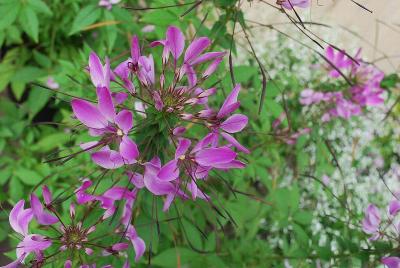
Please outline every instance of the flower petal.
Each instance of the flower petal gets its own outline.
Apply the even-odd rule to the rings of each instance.
[[[389,268],[399,268],[400,266],[400,258],[398,257],[383,257],[381,260],[382,264],[383,264]]]
[[[24,205],[25,201],[23,200],[19,200],[14,206],[10,212],[9,217],[9,222],[12,228],[15,231],[23,235],[25,235],[22,233],[24,233],[22,229],[19,225],[18,222],[18,218],[20,214],[24,211]]]
[[[46,205],[49,205],[52,201],[52,197],[51,193],[49,189],[45,184],[42,188],[42,195],[44,199]]]
[[[128,164],[132,164],[135,163],[139,155],[139,151],[137,146],[135,142],[134,142],[127,136],[123,136],[121,141],[119,150],[121,155]]]
[[[227,119],[221,124],[221,128],[225,131],[229,133],[234,133],[239,132],[244,129],[248,122],[248,120],[247,116],[240,114],[236,114],[231,116]]]
[[[179,141],[175,154],[175,159],[181,158],[180,157],[185,155],[187,151],[191,144],[191,141],[188,139],[184,138],[180,138]]]
[[[112,99],[111,94],[108,88],[104,87],[97,87],[98,107],[99,111],[109,120],[107,121],[113,122],[116,115],[114,105]]]
[[[191,61],[191,65],[195,65],[218,58],[221,58],[227,53],[223,52],[207,52],[202,55]]]
[[[107,120],[94,105],[84,100],[77,99],[73,99],[71,102],[72,108],[75,115],[78,119],[80,121],[85,125],[88,127],[96,129],[100,129],[105,128],[108,124]]]
[[[157,175],[158,178],[162,181],[171,181],[177,179],[179,175],[179,169],[177,165],[177,159],[176,161],[175,159],[170,161],[161,168]]]
[[[185,42],[184,36],[180,29],[174,26],[170,26],[167,30],[166,37],[167,45],[175,61],[179,58],[182,53],[184,48]]]
[[[232,145],[240,151],[245,153],[248,154],[251,152],[248,149],[242,145],[231,135],[223,132],[223,133],[220,134]]]
[[[135,34],[132,38],[131,49],[131,57],[134,64],[137,64],[140,56],[140,49],[138,37]]]
[[[58,218],[44,211],[43,207],[39,199],[35,194],[31,194],[30,199],[31,205],[33,212],[34,215],[39,224],[46,225],[50,225],[58,222]]]
[[[133,125],[133,117],[131,112],[127,110],[122,110],[122,111],[118,113],[118,114],[115,118],[115,122],[119,128],[123,131],[124,134],[128,134],[131,129],[132,129]]]
[[[124,165],[124,163],[123,159],[121,155],[115,151],[113,151],[108,149],[108,150],[99,151],[92,154],[92,159],[95,163],[104,168],[109,169],[115,169],[120,167]]]
[[[400,210],[400,201],[398,200],[394,200],[389,203],[389,212],[391,216],[393,216],[397,215]]]
[[[223,117],[237,109],[239,107],[239,103],[237,100],[240,89],[240,84],[237,84],[232,91],[228,96],[220,109],[217,115],[218,118],[223,118]]]
[[[204,149],[196,153],[195,158],[196,162],[203,166],[213,166],[217,164],[228,163],[235,159],[237,155],[235,152],[230,149],[226,147],[222,147],[220,148],[212,148]]]
[[[206,37],[199,37],[201,38],[196,38],[188,47],[186,50],[184,58],[184,62],[187,63],[188,63],[204,51],[211,43],[210,39]]]
[[[99,58],[96,53],[92,52],[91,51],[89,58],[89,70],[92,82],[96,87],[101,86],[105,86],[104,84],[104,80],[103,67],[101,62]]]

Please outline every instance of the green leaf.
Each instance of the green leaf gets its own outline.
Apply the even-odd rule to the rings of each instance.
[[[111,53],[113,49],[117,36],[118,30],[117,32],[117,27],[114,25],[110,25],[105,27],[106,33],[107,33],[107,37],[108,51]],[[107,21],[111,21],[115,19],[111,12],[106,12],[105,14],[105,18]]]
[[[8,64],[0,64],[0,92],[4,90],[10,81],[15,71],[15,66]]]
[[[307,248],[309,247],[309,238],[307,234],[300,225],[294,224],[293,225],[293,229],[296,240],[302,247]]]
[[[19,18],[19,22],[20,22],[23,29],[36,43],[38,42],[39,24],[39,22],[36,14],[34,10],[27,6],[22,9],[21,14]]]
[[[295,221],[300,224],[306,226],[310,224],[311,224],[313,218],[313,214],[311,212],[307,211],[299,211],[301,210],[297,211],[296,212],[293,216],[294,221]]]
[[[35,50],[33,52],[33,56],[36,62],[40,65],[45,68],[50,68],[52,63],[51,64],[51,60],[45,55]]]
[[[24,168],[18,168],[18,170],[14,171],[14,175],[18,177],[24,184],[33,186],[37,184],[42,180],[42,176],[38,173],[35,171]]]
[[[31,147],[31,150],[42,152],[47,152],[63,144],[69,140],[70,139],[68,135],[64,133],[56,133],[47,136],[43,138],[37,143]]]
[[[184,267],[188,265],[195,257],[196,255],[194,251],[184,248],[172,248],[164,251],[159,254],[152,259],[152,264],[155,265],[162,267],[176,267],[179,263]]]
[[[12,200],[15,202],[22,198],[23,194],[23,186],[20,181],[16,178],[15,177],[11,179],[9,185],[9,194]]]
[[[23,83],[16,81],[11,83],[11,88],[14,95],[17,100],[20,100],[25,90],[25,83]]]
[[[0,185],[4,185],[7,182],[11,175],[11,170],[9,169],[3,169],[5,170],[0,170]]]
[[[20,68],[14,75],[11,79],[12,82],[15,82],[26,83],[34,81],[37,79],[46,75],[46,72],[43,70],[39,68],[31,66],[25,66],[27,67]]]
[[[46,4],[41,0],[28,0],[28,5],[32,7],[35,11],[39,13],[43,13],[48,15],[52,15],[52,12]]]
[[[4,29],[11,25],[16,19],[20,9],[20,5],[18,0],[14,3],[2,5],[0,7],[0,29]]]
[[[99,17],[101,13],[101,11],[98,7],[93,5],[89,5],[80,10],[76,16],[72,24],[71,31],[70,29],[69,35],[75,34],[96,21]]]
[[[177,20],[177,16],[173,13],[165,10],[155,10],[157,11],[148,12],[144,13],[143,17],[142,18],[142,22],[152,24],[164,26],[167,26],[171,24]]]
[[[33,87],[30,92],[28,99],[26,103],[27,106],[29,111],[29,119],[32,119],[46,104],[51,96],[51,94],[48,90],[36,87]]]

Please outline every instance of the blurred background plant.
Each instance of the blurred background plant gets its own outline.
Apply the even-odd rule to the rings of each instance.
[[[286,36],[278,31],[266,40],[258,37],[271,25],[255,28],[242,8],[245,1],[231,0],[197,1],[127,1],[99,6],[99,1],[55,0],[0,0],[0,126],[0,158],[1,212],[0,233],[1,247],[0,264],[6,264],[15,257],[15,238],[9,235],[8,214],[11,206],[46,182],[56,194],[79,184],[78,179],[92,174],[95,169],[88,156],[80,155],[62,165],[48,161],[72,151],[71,147],[88,138],[88,134],[76,133],[69,103],[72,96],[95,99],[95,92],[87,90],[90,82],[85,70],[89,53],[94,50],[102,58],[109,55],[113,68],[117,61],[129,54],[130,36],[137,34],[145,47],[152,41],[162,39],[168,25],[176,25],[183,30],[188,39],[198,36],[208,36],[213,42],[213,48],[226,51],[230,54],[209,84],[217,84],[217,102],[221,103],[234,83],[242,83],[241,112],[249,116],[249,125],[239,137],[239,141],[253,152],[246,156],[247,169],[228,173],[218,172],[210,177],[211,185],[217,189],[217,200],[222,211],[210,209],[208,204],[180,204],[179,214],[171,212],[156,224],[148,210],[138,219],[137,228],[149,246],[147,255],[137,266],[174,267],[314,267],[376,267],[382,257],[394,250],[390,241],[369,241],[360,226],[367,204],[372,201],[383,206],[392,199],[390,191],[397,192],[400,173],[399,122],[399,75],[387,72],[381,83],[385,103],[377,107],[367,107],[361,115],[345,120],[339,117],[323,124],[320,118],[321,109],[300,104],[301,93],[304,89],[344,91],[349,87],[347,82],[329,82],[327,72],[321,66],[326,64],[322,56],[325,52],[300,32]],[[286,11],[294,21],[288,20],[288,25],[305,23],[304,14]]]

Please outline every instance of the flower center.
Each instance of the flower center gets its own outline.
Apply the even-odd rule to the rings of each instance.
[[[81,243],[85,241],[87,241],[87,236],[86,231],[82,229],[78,226],[67,226],[64,231],[64,235],[61,240],[68,248],[80,247]]]
[[[117,132],[116,132],[118,136],[123,136],[123,131],[121,129],[117,129]]]

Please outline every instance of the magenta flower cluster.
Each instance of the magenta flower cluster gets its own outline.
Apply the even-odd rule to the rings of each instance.
[[[396,242],[400,234],[400,221],[396,217],[400,211],[400,202],[397,198],[393,200],[388,204],[387,211],[388,217],[386,221],[382,221],[381,215],[378,208],[374,204],[370,204],[365,211],[365,216],[362,222],[362,228],[365,233],[371,235],[369,240],[373,241],[381,239],[384,239]],[[389,268],[396,268],[400,267],[400,258],[393,256],[388,256],[381,259],[382,264],[386,265]]]
[[[245,163],[238,159],[238,152],[249,153],[249,150],[239,143],[233,135],[243,130],[249,121],[245,115],[234,112],[241,106],[238,100],[240,85],[235,85],[218,110],[208,104],[208,98],[217,92],[215,87],[204,88],[204,82],[216,71],[224,56],[225,52],[206,52],[212,42],[206,37],[197,37],[185,47],[185,37],[177,27],[171,26],[167,30],[165,39],[153,42],[148,47],[162,46],[161,71],[157,73],[153,55],[143,55],[137,35],[132,38],[130,57],[112,69],[108,57],[103,64],[95,53],[90,54],[88,68],[91,81],[96,89],[97,101],[76,98],[71,101],[74,116],[88,132],[94,140],[80,145],[81,153],[89,153],[93,162],[105,171],[119,169],[124,173],[127,183],[123,186],[113,186],[101,194],[96,194],[91,180],[87,178],[81,179],[81,185],[74,190],[75,200],[70,203],[70,218],[67,220],[59,215],[56,207],[58,203],[52,200],[51,194],[47,187],[43,187],[44,205],[35,194],[31,195],[30,208],[24,208],[25,203],[22,199],[15,205],[10,214],[10,224],[15,231],[20,234],[22,240],[17,247],[17,260],[7,267],[15,267],[24,262],[28,255],[33,255],[32,264],[41,264],[51,260],[53,255],[46,255],[45,250],[53,246],[59,248],[59,253],[69,251],[87,256],[127,255],[120,253],[133,247],[137,262],[145,252],[145,242],[138,235],[133,224],[133,207],[139,192],[149,193],[164,198],[163,210],[167,211],[177,197],[183,201],[200,198],[206,202],[212,202],[204,187],[209,173],[216,169],[224,171],[245,167]],[[118,209],[117,202],[123,203],[123,210],[116,227],[109,230],[108,236],[118,238],[114,244],[105,245],[95,239],[97,227],[116,217]],[[30,234],[28,226],[34,218],[38,225],[53,229],[55,235]],[[67,258],[65,262],[65,267],[80,265],[84,267],[95,267],[91,264]],[[101,214],[96,221],[88,221],[87,216],[95,209],[101,209]],[[194,133],[186,134],[193,124],[203,129]],[[138,137],[154,132],[158,134],[139,140]],[[158,144],[163,138],[165,148],[160,148]],[[130,267],[127,259],[124,267]]]
[[[318,105],[324,111],[321,118],[322,122],[327,122],[334,118],[341,118],[348,119],[353,116],[361,115],[364,107],[381,105],[384,101],[382,94],[385,91],[379,86],[384,77],[384,73],[373,66],[366,63],[360,59],[360,50],[353,59],[349,58],[343,51],[335,51],[333,47],[329,46],[326,50],[326,57],[330,62],[325,67],[331,78],[337,80],[341,78],[341,73],[348,76],[353,85],[352,86],[344,85],[346,89],[342,91],[318,91],[311,89],[304,89],[300,95],[300,103],[305,106]]]

